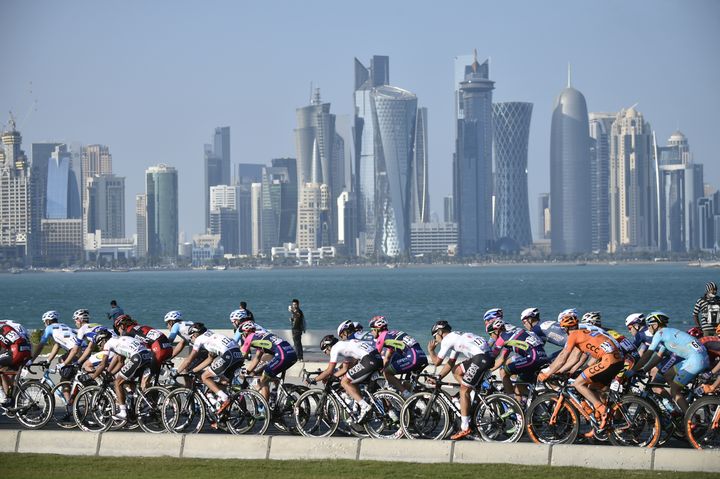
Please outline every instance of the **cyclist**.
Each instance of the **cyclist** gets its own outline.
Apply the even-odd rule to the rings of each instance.
[[[21,324],[11,320],[0,320],[0,326],[7,325],[11,327],[21,336],[30,342],[30,335],[27,329]]]
[[[233,326],[234,334],[233,339],[238,345],[242,344],[244,337],[241,330],[241,326],[246,322],[252,322],[255,327],[255,332],[264,333],[268,332],[265,328],[255,323],[250,315],[248,315],[248,311],[244,309],[239,309],[232,311],[229,318]]]
[[[100,361],[91,376],[91,380],[96,380],[104,370],[115,376],[114,387],[117,398],[118,412],[112,417],[116,420],[125,420],[127,416],[126,396],[125,385],[134,383],[144,372],[151,365],[152,355],[140,339],[128,336],[113,336],[111,331],[106,329],[98,332],[95,336],[94,342],[107,353]]]
[[[361,423],[372,408],[362,396],[358,385],[365,382],[376,372],[380,371],[383,365],[383,361],[380,354],[371,343],[349,337],[353,333],[352,325],[345,322],[338,327],[338,334],[340,340],[331,335],[325,336],[320,343],[320,348],[325,354],[330,356],[326,369],[317,376],[310,384],[325,380],[331,376],[342,377],[341,385],[348,395],[361,407],[355,422]],[[338,363],[342,364],[336,371],[335,367]]]
[[[18,371],[31,357],[31,345],[29,340],[21,335],[16,328],[8,322],[3,322],[0,326],[0,372]],[[2,396],[0,399],[0,406],[5,407],[11,403],[11,399],[8,395],[10,384],[9,378],[4,374],[0,374]],[[17,325],[20,323],[13,323]]]
[[[527,393],[527,386],[518,386],[514,388],[511,380],[511,375],[518,375],[519,380],[523,382],[534,382],[538,371],[549,363],[548,359],[541,340],[536,335],[521,328],[516,328],[511,331],[507,330],[505,322],[501,319],[496,319],[486,324],[486,331],[493,342],[492,356],[496,358],[492,370],[500,368],[500,374],[503,384],[503,388],[506,394],[513,394],[513,389],[518,400],[522,401],[522,395]]]
[[[172,358],[173,348],[167,336],[159,330],[147,325],[140,325],[128,315],[121,315],[115,320],[121,335],[125,335],[138,338],[151,350],[153,356],[150,369],[151,374],[157,377],[164,362]],[[147,377],[143,377],[143,388],[147,381]]]
[[[413,337],[402,331],[396,330],[388,330],[388,322],[384,316],[374,316],[369,323],[370,332],[375,341],[376,349],[383,357],[384,368],[383,373],[389,384],[399,391],[406,399],[411,393],[395,375],[417,371],[421,371],[427,366],[428,362],[426,355],[419,344]]]
[[[249,374],[260,373],[257,388],[267,401],[269,399],[269,382],[277,380],[279,375],[288,369],[297,362],[297,354],[291,345],[285,340],[267,331],[257,331],[255,322],[245,321],[238,329],[242,336],[241,351],[244,357],[248,357],[252,347],[256,351],[254,356],[246,368]],[[270,360],[261,364],[261,360],[264,354],[273,355]]]
[[[662,312],[653,312],[645,319],[649,331],[653,336],[652,342],[636,364],[633,369],[647,371],[660,362],[666,353],[673,353],[681,360],[663,374],[670,387],[670,392],[683,413],[687,411],[688,404],[682,392],[683,388],[695,379],[697,375],[709,368],[709,360],[706,348],[686,332],[667,327],[670,318]]]
[[[443,378],[451,371],[460,385],[461,430],[450,438],[456,440],[462,439],[471,434],[470,423],[470,409],[471,403],[470,392],[481,384],[484,374],[492,365],[492,358],[489,345],[483,338],[474,334],[456,331],[452,331],[452,327],[446,320],[436,321],[431,330],[432,339],[428,342],[428,351],[431,363],[436,366],[440,366],[447,357],[447,363],[436,376],[437,381]],[[458,355],[462,355],[466,359],[456,365]],[[440,344],[440,350],[436,355],[435,350]]]
[[[188,330],[193,346],[191,352],[182,362],[178,368],[178,374],[190,368],[197,355],[203,350],[209,354],[206,359],[192,368],[193,373],[202,371],[201,380],[216,396],[219,402],[217,412],[219,416],[232,404],[227,394],[213,378],[218,377],[229,380],[233,377],[234,373],[243,363],[243,355],[237,343],[230,338],[207,329],[203,323],[196,322]]]
[[[61,349],[67,354],[80,344],[76,331],[64,324],[58,322],[60,314],[56,311],[48,311],[42,315],[42,320],[46,327],[35,350],[31,359],[34,361],[37,358],[47,342],[51,337],[55,343],[50,352],[46,361],[50,364]],[[61,376],[68,374],[68,369],[63,367],[69,363],[65,361],[60,371]]]
[[[607,419],[607,407],[601,399],[599,394],[589,387],[594,384],[607,387],[615,376],[622,370],[624,365],[622,353],[612,338],[603,332],[586,329],[580,329],[576,310],[569,309],[562,312],[560,317],[559,324],[568,334],[568,339],[562,351],[545,372],[541,372],[538,376],[538,381],[544,381],[562,369],[575,349],[594,358],[576,379],[573,385],[577,391],[591,403],[594,409],[596,417],[599,421],[599,429],[604,429]]]
[[[165,314],[164,319],[169,331],[168,340],[172,345],[177,337],[177,344],[173,347],[172,358],[176,357],[184,349],[185,345],[191,345],[190,336],[188,332],[193,323],[192,321],[183,320],[183,314],[181,311],[173,310]]]
[[[717,324],[715,331],[715,335],[711,336],[706,336],[700,339],[701,344],[707,349],[710,358],[716,362],[711,371],[711,375],[717,376],[715,380],[712,384],[707,384],[703,385],[703,389],[706,394],[713,393],[720,385],[720,365],[720,324]]]
[[[612,338],[615,344],[623,354],[625,367],[622,372],[618,374],[618,379],[622,379],[625,372],[630,370],[639,357],[635,343],[627,338],[616,330],[603,328],[600,312],[588,312],[583,315],[580,326],[591,330],[603,332]]]

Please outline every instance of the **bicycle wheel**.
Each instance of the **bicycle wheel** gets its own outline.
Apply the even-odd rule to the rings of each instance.
[[[64,429],[72,429],[77,427],[77,425],[72,414],[72,406],[73,394],[77,395],[77,391],[72,392],[73,382],[69,381],[62,381],[52,388],[52,393],[55,403],[53,418],[55,424]]]
[[[52,392],[45,386],[37,381],[27,381],[17,386],[14,396],[15,417],[25,427],[31,429],[37,429],[46,425],[54,415],[54,402]]]
[[[270,423],[270,409],[268,403],[261,394],[253,389],[246,389],[232,396],[233,401],[227,412],[223,414],[223,419],[228,429],[232,434],[246,434],[261,435],[265,433]]]
[[[405,436],[411,439],[429,439],[438,440],[443,438],[448,431],[451,425],[451,418],[447,406],[441,401],[439,397],[430,392],[419,392],[407,398],[400,412],[401,424],[402,429]]]
[[[334,398],[321,390],[315,389],[311,389],[302,394],[298,399],[295,405],[294,412],[295,422],[299,431],[303,436],[310,437],[330,437],[337,430],[340,419],[340,406]]]
[[[99,386],[91,386],[80,391],[74,400],[72,408],[75,421],[79,428],[85,431],[92,432],[104,432],[110,429],[113,423],[112,417],[115,413],[116,409],[115,400],[112,394],[106,388]]]
[[[166,431],[162,418],[162,414],[161,407],[169,392],[166,388],[159,386],[154,386],[147,389],[135,399],[135,414],[137,423],[143,431],[151,433],[161,433]]]
[[[298,399],[308,388],[304,386],[296,385],[290,385],[286,384],[283,386],[286,393],[278,396],[276,403],[272,411],[273,425],[282,432],[287,432],[293,434],[299,434],[295,422],[293,410]]]
[[[517,442],[523,434],[524,426],[524,416],[521,405],[513,398],[507,395],[499,393],[489,395],[479,402],[472,416],[474,424],[481,438],[487,442]]]
[[[385,390],[379,390],[372,394],[373,403],[369,418],[364,424],[366,432],[373,438],[386,439],[397,439],[402,437],[404,433],[400,421],[400,416],[404,401],[402,397],[393,391]]]
[[[576,439],[579,427],[578,414],[573,407],[567,400],[563,400],[561,407],[554,417],[558,397],[556,393],[551,392],[540,395],[531,403],[526,414],[527,430],[532,440],[537,443],[550,444],[570,444]]]
[[[697,449],[720,449],[720,396],[704,396],[694,402],[689,408],[685,416],[686,436],[691,445]]]
[[[609,439],[612,444],[618,446],[633,446],[653,448],[660,439],[660,419],[653,405],[642,398],[632,395],[626,395],[610,409],[608,421]]]
[[[188,388],[178,388],[168,393],[163,402],[162,401],[161,417],[165,430],[175,434],[190,433],[197,433],[203,428],[206,418],[206,413],[205,406],[198,393]]]

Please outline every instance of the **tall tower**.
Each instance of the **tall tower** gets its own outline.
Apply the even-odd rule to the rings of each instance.
[[[3,148],[0,152],[0,258],[22,258],[29,255],[30,238],[33,233],[40,234],[32,231],[31,184],[27,158],[21,147],[22,138],[16,127],[15,120],[11,117],[8,125],[8,129],[2,133],[1,139]]]
[[[489,62],[479,63],[475,52],[473,64],[465,66],[465,73],[458,92],[458,103],[461,107],[458,116],[463,115],[457,121],[456,151],[453,164],[453,186],[454,212],[458,227],[458,253],[465,256],[470,255],[485,254],[489,249],[493,240],[492,215],[492,94],[494,82],[489,79]]]
[[[46,201],[44,218],[51,219],[80,219],[82,214],[78,181],[71,166],[71,158],[65,145],[58,145],[53,151],[47,165],[47,171],[45,176],[47,188],[45,197]]]
[[[205,223],[206,231],[210,226],[210,187],[220,185],[231,185],[230,132],[230,127],[215,127],[212,143],[204,145],[204,165]]]
[[[587,108],[584,96],[570,85],[570,77],[568,73],[568,85],[555,100],[551,126],[550,160],[551,200],[551,250],[553,254],[564,255],[591,252],[590,146]]]
[[[231,161],[230,138],[230,127],[226,126],[227,127],[216,127],[213,140],[213,151],[215,156],[221,160],[221,184],[230,185],[232,180],[231,175]]]
[[[178,177],[176,168],[161,164],[146,170],[147,231],[148,257],[167,261],[174,261],[178,254],[178,234],[179,230],[178,217]]]
[[[591,154],[590,166],[591,178],[591,225],[592,229],[591,240],[593,251],[604,252],[608,250],[610,230],[609,195],[610,161],[610,137],[612,125],[615,120],[617,113],[589,113],[589,119]]]
[[[417,109],[417,118],[415,130],[414,158],[413,165],[414,176],[412,188],[412,195],[413,201],[411,222],[421,222],[425,223],[430,221],[429,175],[428,166],[428,134],[427,130],[428,118],[428,111],[426,107],[422,107]]]
[[[495,172],[495,235],[498,239],[505,238],[512,239],[520,248],[532,243],[529,208],[527,173],[529,132],[533,103],[513,102],[493,104],[493,128]]]
[[[139,258],[146,257],[148,252],[147,245],[147,198],[146,194],[136,194],[136,227],[137,231],[136,250],[136,256]]]
[[[125,238],[125,178],[110,174],[92,176],[87,183],[88,208],[87,223],[87,233],[95,233],[96,230],[101,230],[103,238]]]

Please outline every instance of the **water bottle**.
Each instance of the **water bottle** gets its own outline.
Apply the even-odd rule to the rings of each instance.
[[[661,404],[662,404],[666,411],[672,413],[675,409],[675,407],[673,403],[668,399],[663,397],[661,400]]]
[[[453,396],[452,399],[452,401],[455,406],[459,411],[461,408],[459,397],[455,396]]]

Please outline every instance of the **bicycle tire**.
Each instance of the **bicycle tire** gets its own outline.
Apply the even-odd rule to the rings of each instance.
[[[401,426],[404,433],[405,437],[412,439],[427,439],[438,440],[443,439],[449,430],[452,423],[449,410],[445,404],[441,401],[439,396],[431,392],[418,392],[407,398],[401,410],[400,416],[401,420]]]
[[[294,406],[301,395],[309,389],[305,386],[299,385],[291,385],[285,384],[284,387],[286,394],[282,394],[282,397],[278,397],[277,401],[273,409],[273,425],[280,431],[296,435],[299,434],[294,417]]]
[[[715,450],[720,449],[720,427],[712,428],[712,422],[720,413],[720,396],[703,396],[694,402],[689,408],[684,418],[685,426],[685,432],[689,443],[696,449],[706,449]]]
[[[162,412],[161,407],[165,399],[169,393],[167,389],[161,386],[153,386],[148,388],[135,398],[135,414],[137,423],[142,430],[149,433],[157,434],[165,432],[166,430],[162,417]]]
[[[62,381],[52,388],[52,392],[55,403],[53,418],[55,424],[59,427],[65,429],[73,429],[78,427],[72,414],[72,397],[70,401],[65,397],[64,389],[71,390],[73,383],[72,381]]]
[[[654,447],[659,441],[661,433],[660,419],[654,407],[649,401],[634,395],[624,395],[618,403],[614,404],[609,412],[608,422],[609,440],[613,445],[620,446]]]
[[[91,386],[82,389],[76,397],[73,403],[73,416],[79,428],[84,431],[89,432],[103,432],[108,431],[113,424],[112,414],[113,416],[116,410],[115,399],[108,389],[100,386]]]
[[[178,388],[169,392],[162,404],[162,418],[163,424],[166,430],[171,433],[178,434],[188,433],[193,434],[200,432],[205,424],[207,414],[205,409],[205,405],[197,392],[187,388]]]
[[[535,443],[544,444],[572,444],[577,437],[579,426],[578,413],[568,400],[564,400],[554,425],[550,423],[558,397],[557,393],[552,392],[542,394],[533,401],[526,412],[526,428],[530,437]]]
[[[508,443],[517,442],[523,435],[525,424],[525,420],[522,407],[518,401],[504,393],[496,393],[488,396],[482,401],[477,404],[472,416],[473,423],[480,437],[486,442],[501,442]]]
[[[38,429],[43,427],[52,419],[54,412],[54,398],[49,388],[37,380],[31,380],[16,385],[14,396],[15,418],[25,427],[29,429]]]
[[[340,406],[334,398],[322,390],[316,389],[311,389],[302,394],[298,399],[294,408],[294,417],[299,432],[306,437],[328,437],[333,435],[337,429],[340,421]]]
[[[378,439],[398,439],[404,436],[404,432],[401,425],[400,416],[404,402],[403,398],[392,390],[382,389],[372,393],[373,404],[368,418],[364,423],[365,430],[370,437]]]
[[[223,414],[223,419],[229,431],[233,434],[238,435],[242,434],[263,435],[267,430],[271,421],[270,407],[264,397],[257,391],[253,389],[245,389],[232,396],[232,403],[225,414]]]

